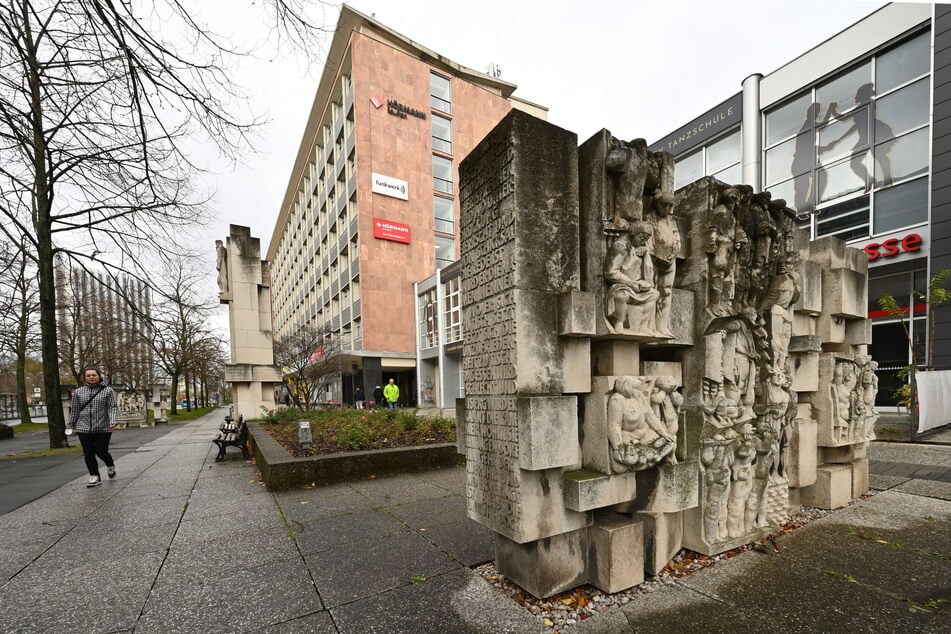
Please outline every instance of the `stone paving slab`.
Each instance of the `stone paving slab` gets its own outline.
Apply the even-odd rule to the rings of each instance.
[[[390,514],[382,510],[371,509],[337,517],[322,519],[294,525],[300,552],[305,555],[348,546],[355,546],[368,541],[408,531],[408,527]]]
[[[551,633],[551,629],[529,616],[511,602],[501,603],[492,588],[470,570],[457,570],[441,575],[430,577],[423,581],[378,594],[364,601],[330,609],[340,633],[418,633],[423,632],[440,633],[471,632],[500,633]]]
[[[409,503],[388,508],[390,512],[415,529],[430,528],[443,524],[460,521],[467,518],[465,499],[454,495],[441,498]]]
[[[458,521],[442,524],[420,529],[420,534],[440,549],[444,551],[464,565],[470,567],[493,560],[495,555],[495,533],[470,519],[466,519]]]
[[[432,499],[445,497],[449,494],[445,488],[439,487],[422,480],[387,477],[350,483],[350,487],[370,498],[372,502],[379,506],[391,506]]]
[[[261,531],[249,531],[238,533],[225,533],[216,538],[198,542],[185,542],[177,540],[171,545],[161,576],[162,580],[173,580],[186,587],[194,583],[200,583],[203,578],[228,576],[241,569],[252,569],[266,562],[299,558],[298,549],[284,529],[269,529]]]
[[[322,598],[328,606],[334,607],[402,586],[410,585],[413,578],[434,576],[461,567],[415,532],[408,532],[394,535],[366,543],[359,549],[343,547],[311,554],[304,557]]]
[[[897,443],[873,442],[869,445],[868,454],[869,460],[929,466],[950,466],[948,447],[914,443]]]
[[[240,570],[229,576],[217,577],[208,576],[202,577],[189,584],[187,593],[175,577],[159,577],[135,629],[136,634],[178,632],[246,632],[283,622],[321,610],[323,605],[300,557],[270,562],[254,568]]]
[[[871,490],[880,491],[891,489],[909,480],[907,477],[876,474],[869,474],[869,485]]]
[[[951,501],[951,482],[922,480],[920,479],[913,479],[895,487],[894,491],[928,497]]]
[[[289,503],[280,505],[288,521],[303,523],[370,510],[375,506],[370,499],[352,490],[351,493],[327,498],[323,500],[318,504],[311,504]]]
[[[70,568],[83,565],[87,562],[104,562],[116,558],[130,557],[147,553],[158,553],[165,554],[177,529],[178,522],[174,522],[131,529],[122,529],[103,531],[101,526],[81,525],[76,527],[53,545],[44,556],[45,565]]]
[[[334,623],[329,611],[321,611],[278,624],[267,627],[259,631],[263,634],[337,634],[338,630]]]

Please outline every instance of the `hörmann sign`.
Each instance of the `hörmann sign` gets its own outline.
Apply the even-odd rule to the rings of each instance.
[[[665,151],[677,156],[699,146],[709,139],[721,133],[740,123],[742,119],[742,93],[738,93],[686,125],[652,144],[649,149],[653,151]]]
[[[375,238],[380,239],[393,241],[410,244],[410,229],[409,225],[379,218],[373,218],[373,234]]]

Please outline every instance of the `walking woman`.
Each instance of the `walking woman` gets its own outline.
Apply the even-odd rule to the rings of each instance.
[[[106,386],[97,368],[85,368],[84,373],[85,385],[75,390],[72,396],[70,419],[67,424],[67,429],[77,431],[83,450],[85,462],[90,475],[86,487],[95,487],[100,485],[101,481],[97,457],[105,463],[109,479],[115,478],[116,472],[114,462],[108,450],[112,431],[116,426],[117,412],[116,394],[111,387]]]

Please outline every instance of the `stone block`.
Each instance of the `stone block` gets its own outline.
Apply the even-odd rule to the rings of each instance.
[[[596,513],[593,526],[589,528],[589,582],[604,592],[612,593],[622,591],[644,581],[644,546],[643,525],[638,521],[626,516],[608,512]]]
[[[794,517],[802,513],[801,496],[801,490],[797,488],[790,488],[788,491],[788,514],[790,517]]]
[[[803,336],[816,335],[818,330],[818,315],[814,315],[810,313],[794,312],[793,315],[792,337]]]
[[[608,394],[613,388],[616,376],[596,376],[592,378],[591,392],[584,396],[584,413],[582,441],[582,462],[585,469],[607,474],[612,473],[610,451],[607,438],[607,406]]]
[[[797,409],[796,418],[805,419],[812,419],[812,407],[810,403],[806,402],[801,402],[797,404]]]
[[[596,341],[591,344],[592,373],[596,376],[614,376],[637,375],[639,367],[639,343],[631,341],[612,340],[608,341]]]
[[[787,474],[790,487],[803,487],[812,485],[816,482],[817,472],[817,423],[810,419],[795,419],[790,438],[790,448],[789,452],[790,462],[787,469]]]
[[[852,498],[852,470],[851,465],[824,465],[817,468],[817,481],[812,485],[801,488],[801,500],[802,504],[824,509],[836,509],[847,505]]]
[[[868,442],[865,442],[853,445],[853,455],[855,459],[860,459],[868,457]]]
[[[699,463],[695,461],[664,465],[638,472],[637,495],[634,499],[633,510],[655,513],[668,512],[678,512],[698,506],[699,497]]]
[[[456,422],[456,429],[457,439],[456,444],[458,453],[462,455],[466,455],[466,440],[467,436],[466,427],[466,409],[465,404],[466,402],[464,398],[457,398],[455,402]]]
[[[500,573],[504,575],[535,597],[544,598],[587,582],[588,530],[584,528],[521,544],[513,541],[499,534],[496,535],[495,560]]]
[[[648,361],[646,360],[641,362],[641,370],[640,375],[645,376],[667,376],[672,378],[676,386],[683,386],[683,376],[682,365],[680,362],[662,361]]]
[[[791,358],[793,367],[793,377],[792,390],[798,392],[812,392],[819,389],[819,372],[818,368],[819,358],[819,352],[811,352],[807,353],[795,353],[791,354]]]
[[[563,392],[571,394],[580,394],[590,392],[591,386],[591,340],[587,338],[563,338],[561,342],[563,363]]]
[[[867,458],[861,458],[855,460],[852,464],[852,497],[855,498],[868,494],[869,490],[869,462]]]
[[[595,320],[597,312],[595,306],[595,293],[576,291],[570,291],[559,295],[559,334],[563,336],[581,336],[586,337],[593,336],[596,332]]]
[[[584,512],[634,500],[636,493],[636,478],[633,472],[612,475],[608,475],[587,471],[565,472],[563,482],[565,505],[568,509]]]
[[[859,319],[867,317],[868,304],[866,275],[862,272],[845,268],[822,269],[823,310],[833,316]]]
[[[846,322],[846,328],[845,343],[856,346],[863,345],[870,345],[872,341],[872,322],[868,319],[858,319],[856,320],[850,320]]]
[[[818,335],[800,335],[791,337],[789,344],[789,353],[806,352],[820,352],[822,349],[822,343]]]
[[[819,314],[822,310],[822,278],[821,273],[822,269],[819,263],[807,260],[801,260],[799,268],[801,287],[800,297],[794,306],[794,311],[812,314]]]
[[[670,329],[675,338],[652,345],[667,346],[689,346],[694,344],[694,334],[696,326],[695,319],[695,311],[694,292],[685,289],[673,288],[671,298]]]
[[[519,436],[519,465],[521,469],[533,471],[570,466],[580,461],[578,437],[577,398],[573,396],[545,396],[543,397],[522,397],[517,399]]]
[[[855,459],[854,449],[857,445],[845,445],[836,447],[821,447],[819,452],[821,464],[851,464]]]
[[[515,349],[516,392],[536,394],[558,394],[564,392],[562,360],[563,348],[557,333],[558,307],[558,296],[547,292],[515,288],[513,291],[515,335],[513,342]]]
[[[834,316],[827,312],[823,312],[819,317],[818,324],[818,334],[823,344],[832,343],[844,343],[846,335],[846,318],[839,316]]]
[[[637,513],[634,518],[642,523],[644,536],[644,571],[651,575],[656,575],[665,567],[682,548],[683,538],[683,512],[675,513]]]

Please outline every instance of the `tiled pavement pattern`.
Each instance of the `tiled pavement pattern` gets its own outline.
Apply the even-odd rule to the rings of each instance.
[[[369,632],[552,632],[478,577],[469,566],[491,558],[491,535],[465,517],[464,469],[458,468],[272,494],[259,484],[255,467],[232,452],[226,463],[213,462],[218,413],[179,427],[117,459],[119,478],[87,490],[81,477],[0,517],[0,632],[318,632],[347,634]],[[681,632],[701,628],[711,632],[951,631],[951,611],[927,603],[951,595],[947,562],[951,540],[951,484],[939,480],[951,465],[951,448],[874,443],[868,455],[873,462],[901,473],[872,475],[871,483],[877,494],[779,539],[781,554],[745,553],[578,624],[573,632]]]
[[[951,465],[943,466],[926,465],[870,460],[869,469],[870,474],[896,476],[912,479],[934,480],[951,483]]]

